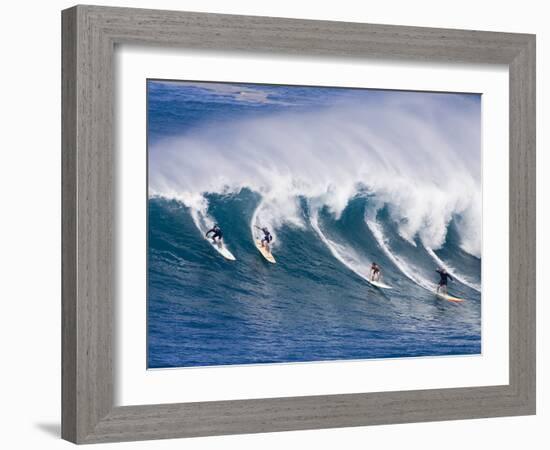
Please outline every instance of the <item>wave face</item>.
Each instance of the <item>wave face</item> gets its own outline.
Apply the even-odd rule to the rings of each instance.
[[[479,103],[462,96],[404,93],[388,97],[376,92],[358,100],[365,91],[340,90],[323,106],[318,99],[328,95],[326,89],[309,90],[249,85],[213,85],[160,83],[149,86],[148,317],[148,364],[151,368],[438,355],[475,354],[480,352],[481,220]],[[449,288],[453,295],[468,299],[459,305],[438,301],[432,293],[438,279],[435,268],[445,266],[456,280]],[[267,265],[254,246],[255,227],[268,225],[274,237],[273,250],[278,264]],[[238,261],[225,261],[202,237],[215,221],[224,229],[224,242]],[[394,288],[381,292],[366,281],[373,260],[382,267],[383,281]],[[198,117],[206,107],[208,120]],[[188,106],[178,110],[179,98]]]
[[[480,352],[480,293],[461,283],[451,284],[452,293],[469,300],[460,305],[439,301],[423,287],[407,277],[381,247],[365,221],[362,200],[352,201],[337,220],[328,210],[322,210],[313,222],[307,202],[301,201],[302,226],[282,225],[277,232],[278,245],[273,250],[277,259],[275,267],[266,263],[256,250],[251,239],[250,223],[261,202],[260,196],[247,189],[237,194],[208,194],[208,214],[224,225],[226,246],[238,257],[236,262],[225,261],[203,238],[195,223],[192,209],[175,200],[153,198],[149,200],[148,334],[149,338],[148,364],[150,368],[376,358],[434,355],[475,354]],[[434,282],[434,265],[425,249],[402,242],[404,249],[394,243],[403,239],[389,231],[385,238],[401,252],[399,258],[417,262],[409,270]],[[383,267],[384,281],[395,289],[382,292],[365,282],[372,259]],[[473,267],[479,263],[477,258],[464,252],[460,257],[468,260]],[[330,241],[330,246],[320,237],[319,231]],[[388,218],[377,218],[383,226]]]

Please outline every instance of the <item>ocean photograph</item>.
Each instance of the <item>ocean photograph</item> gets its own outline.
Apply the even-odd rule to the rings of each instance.
[[[159,80],[147,80],[147,368],[152,369],[187,367],[470,355],[481,354],[481,256],[482,230],[481,151],[481,98],[480,94],[415,92],[350,88]]]

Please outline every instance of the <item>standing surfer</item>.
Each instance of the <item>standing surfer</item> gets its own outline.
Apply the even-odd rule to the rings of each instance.
[[[370,280],[374,282],[380,280],[381,273],[380,268],[375,261],[371,264],[370,273]]]
[[[221,248],[222,245],[223,233],[220,227],[216,224],[214,224],[213,228],[207,231],[205,236],[208,238],[209,234],[213,233],[212,237],[211,238],[214,244]],[[218,240],[215,239],[218,238]]]
[[[256,226],[254,227],[260,230],[264,233],[264,236],[261,241],[261,246],[267,250],[269,252],[270,252],[270,248],[269,244],[272,242],[273,238],[267,227],[260,227]]]
[[[440,278],[439,283],[437,289],[437,293],[442,293],[443,295],[447,295],[447,288],[448,280],[454,281],[450,274],[444,268],[440,268],[435,271],[440,275]]]

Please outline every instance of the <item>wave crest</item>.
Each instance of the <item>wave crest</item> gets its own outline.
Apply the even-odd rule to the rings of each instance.
[[[449,115],[443,97],[425,95],[422,99],[422,114],[418,114],[417,97],[385,104],[348,104],[313,112],[282,113],[195,129],[182,136],[157,142],[150,147],[150,194],[178,199],[205,217],[208,204],[204,196],[208,193],[232,193],[247,188],[260,194],[262,199],[254,220],[269,224],[274,232],[284,224],[303,227],[304,221],[300,207],[300,197],[314,201],[317,208],[324,207],[338,218],[350,200],[358,195],[367,195],[372,199],[370,217],[376,217],[376,210],[386,206],[402,237],[413,243],[418,237],[427,248],[438,249],[445,241],[448,225],[455,216],[463,250],[477,256],[481,255],[481,237],[480,127],[479,116],[466,107]]]

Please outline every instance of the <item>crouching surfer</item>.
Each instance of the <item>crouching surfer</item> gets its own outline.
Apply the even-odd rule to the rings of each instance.
[[[261,240],[261,246],[266,249],[269,254],[271,252],[270,247],[270,243],[272,242],[273,238],[267,227],[260,227],[256,226],[254,227],[260,230],[265,234]]]
[[[211,238],[214,244],[221,248],[222,246],[223,233],[220,227],[216,224],[211,228],[211,229],[207,231],[205,236],[208,238],[210,233],[212,233],[212,234]]]
[[[440,268],[435,271],[439,274],[440,278],[437,289],[437,293],[440,293],[444,295],[447,295],[447,290],[448,280],[454,281],[450,274],[443,268]]]

